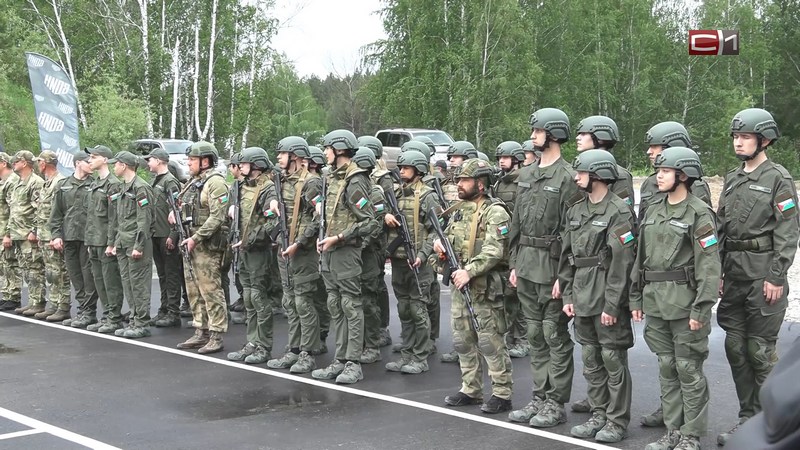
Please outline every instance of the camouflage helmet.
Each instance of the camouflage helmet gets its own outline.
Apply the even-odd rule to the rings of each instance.
[[[383,154],[383,144],[378,138],[368,135],[358,137],[357,142],[360,147],[365,147],[370,148],[373,152],[376,159],[380,159]]]
[[[373,150],[367,147],[359,147],[354,156],[352,160],[359,168],[366,169],[374,169],[376,165],[376,159]]]
[[[681,171],[691,178],[698,179],[703,176],[703,171],[699,156],[691,149],[684,147],[677,146],[668,148],[661,152],[656,158],[654,162],[655,169],[664,168],[669,168]]]
[[[403,144],[400,149],[401,154],[407,151],[416,151],[421,153],[430,159],[431,153],[429,147],[423,142],[416,139],[413,139]]]
[[[354,134],[351,131],[343,129],[339,129],[330,132],[323,137],[322,142],[323,147],[332,147],[337,150],[357,150],[359,146],[358,141]]]
[[[478,158],[478,153],[473,144],[467,141],[456,141],[448,147],[447,155],[448,159],[453,156],[461,156],[468,159]]]
[[[673,146],[691,147],[691,142],[687,129],[681,124],[674,121],[665,121],[652,126],[647,132],[645,136],[645,143],[649,146],[660,145],[664,148],[675,147]]]
[[[606,116],[600,115],[595,115],[583,119],[578,125],[576,133],[591,133],[597,140],[604,141],[609,141],[615,143],[620,140],[618,127],[614,120]]]
[[[761,108],[748,108],[737,113],[732,120],[730,131],[732,136],[735,133],[753,133],[768,139],[773,143],[780,137],[780,131],[771,113]]]
[[[266,170],[271,169],[273,165],[264,149],[259,147],[247,147],[241,153],[241,162],[250,164],[261,170]]]
[[[220,155],[214,145],[209,142],[205,141],[199,141],[192,144],[187,148],[186,152],[186,156],[191,157],[208,157],[212,159],[213,165],[215,165]]]
[[[276,151],[280,153],[284,152],[291,153],[300,158],[309,158],[310,155],[308,143],[304,138],[297,136],[288,136],[279,141],[276,147]]]
[[[517,162],[521,162],[525,160],[524,151],[522,145],[515,141],[505,141],[497,146],[495,155],[498,159],[502,156],[509,156],[513,158]],[[533,151],[532,141],[526,141],[531,143],[531,151]]]
[[[410,149],[400,154],[397,161],[397,167],[413,167],[420,173],[424,175],[428,173],[430,168],[429,159],[422,152],[412,149]]]
[[[530,117],[530,127],[533,129],[543,129],[559,143],[563,143],[569,140],[570,136],[570,124],[567,115],[561,110],[554,108],[543,108],[534,112]]]
[[[580,172],[587,172],[596,176],[602,180],[609,181],[613,181],[617,180],[619,176],[616,161],[613,155],[608,151],[600,149],[591,149],[579,153],[573,163],[573,169]]]
[[[309,159],[314,163],[320,166],[324,166],[326,163],[326,159],[323,152],[319,147],[315,146],[309,146],[309,155],[310,153]]]
[[[476,178],[485,177],[489,178],[490,182],[494,174],[494,172],[491,166],[488,162],[476,158],[466,160],[457,172],[455,178]]]
[[[427,136],[417,136],[412,139],[418,141],[425,143],[429,148],[429,150],[431,154],[435,153],[435,144],[431,138]]]

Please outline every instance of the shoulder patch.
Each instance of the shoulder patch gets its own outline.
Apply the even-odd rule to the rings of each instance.
[[[790,192],[784,192],[776,196],[775,200],[776,206],[781,214],[785,217],[790,217],[794,212],[796,208],[796,203],[793,194]]]
[[[498,236],[502,237],[508,234],[509,230],[507,223],[500,224],[502,225],[497,226],[496,231]]]
[[[367,206],[370,202],[368,196],[363,193],[359,188],[350,196],[350,203],[357,207],[360,210]]]
[[[700,244],[701,248],[706,249],[711,247],[717,244],[718,240],[716,236],[714,226],[708,223],[702,226],[701,226],[696,229],[694,234]]]
[[[633,242],[635,239],[631,226],[627,224],[622,224],[614,229],[611,233],[620,243],[620,244],[625,245]]]
[[[229,199],[229,197],[227,193],[224,193],[224,194],[218,197],[217,200],[219,203],[224,204],[228,203]]]

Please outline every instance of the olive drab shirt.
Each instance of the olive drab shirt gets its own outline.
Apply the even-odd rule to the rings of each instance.
[[[615,182],[609,184],[610,190],[622,199],[627,204],[632,207],[633,207],[635,200],[635,192],[633,186],[633,178],[631,173],[625,168],[617,164],[618,178]]]
[[[0,229],[4,235],[6,235],[11,213],[11,196],[14,188],[19,181],[19,176],[11,170],[5,177],[0,177]]]
[[[551,284],[555,281],[561,252],[560,245],[560,234],[563,229],[567,208],[583,197],[573,180],[575,173],[569,164],[562,157],[548,167],[540,167],[538,162],[520,170],[517,182],[518,189],[509,234],[511,253],[510,268],[515,270],[518,277],[540,284]]]
[[[115,247],[127,249],[131,248],[138,251],[143,251],[147,241],[152,238],[154,225],[153,212],[154,207],[153,203],[154,195],[149,184],[136,175],[130,183],[123,182],[120,187],[120,195],[116,202],[116,220],[117,230],[115,242]]]
[[[36,233],[39,241],[48,242],[52,239],[48,223],[53,205],[54,196],[59,182],[65,178],[61,173],[57,172],[52,178],[44,181],[42,189],[40,189],[34,201],[37,206],[35,222]]]
[[[303,248],[314,248],[319,229],[319,222],[314,219],[314,209],[321,191],[321,179],[319,175],[308,172],[304,167],[288,176],[283,175],[282,192],[287,214],[287,223],[289,227],[290,235],[288,240],[290,244],[297,242]]]
[[[5,235],[10,236],[12,240],[27,240],[28,234],[35,231],[35,220],[36,210],[38,206],[34,203],[34,199],[43,186],[44,182],[37,174],[31,173],[27,179],[19,179],[15,186],[10,187],[9,193],[10,197],[9,205],[10,207],[10,214],[7,226],[5,231]]]
[[[690,318],[703,323],[709,323],[712,306],[717,302],[720,273],[719,245],[714,213],[709,206],[690,193],[685,200],[675,205],[668,205],[668,197],[663,198],[649,207],[639,229],[639,241],[634,269],[631,274],[630,310],[641,310],[646,314],[666,320]]]
[[[364,248],[380,254],[385,253],[387,233],[384,224],[384,220],[387,213],[387,209],[384,189],[378,184],[372,184],[370,194],[370,199],[375,215],[375,219],[378,226],[374,227],[372,234],[365,241]]]
[[[277,215],[270,210],[270,202],[276,199],[275,186],[268,173],[261,173],[255,180],[245,180],[240,183],[240,220],[239,224],[243,250],[266,250],[271,243],[270,232],[277,224]]]
[[[659,191],[656,178],[657,174],[654,173],[646,178],[640,187],[640,202],[638,216],[640,222],[643,218],[647,207],[651,204],[659,201],[668,194]],[[690,188],[690,192],[710,206],[712,205],[710,190],[708,185],[702,178],[694,181]]]
[[[419,179],[410,184],[399,189],[396,194],[400,211],[406,219],[414,249],[421,260],[424,264],[433,251],[432,245],[434,232],[428,216],[431,208],[438,212],[441,211],[435,192]],[[405,259],[407,256],[405,248],[401,243],[390,257]],[[399,227],[388,229],[388,242],[390,243],[399,237]]]
[[[576,315],[582,317],[596,316],[605,313],[614,317],[620,317],[620,312],[628,306],[628,294],[630,275],[635,260],[635,249],[634,220],[629,205],[612,192],[608,193],[598,204],[591,204],[588,198],[582,199],[567,211],[566,227],[562,234],[562,251],[559,263],[559,278],[564,304],[573,304]]]
[[[370,198],[371,184],[365,170],[360,168],[354,163],[350,162],[330,173],[328,183],[328,195],[326,199],[326,218],[327,222],[326,237],[336,236],[341,234],[344,242],[340,242],[336,246],[347,245],[354,245],[359,247],[363,244],[363,240],[368,238],[379,225],[375,219],[375,212]]]
[[[504,271],[508,253],[509,214],[501,200],[482,196],[474,201],[463,201],[451,207],[450,221],[445,232],[459,258],[461,266],[470,276],[471,280],[469,285],[476,300],[485,299],[493,301],[502,299],[505,282]]]
[[[227,211],[229,203],[229,194],[228,187],[223,177],[212,169],[207,169],[189,180],[179,195],[179,201],[181,205],[184,219],[190,223],[191,238],[197,243],[210,240],[210,247],[218,251],[224,250],[228,232],[227,217]]]
[[[122,183],[117,177],[109,173],[106,178],[95,177],[92,181],[87,199],[87,210],[86,229],[84,239],[85,245],[101,247],[115,246],[117,227],[117,203],[121,195]]]
[[[495,184],[493,188],[494,195],[505,203],[510,211],[514,210],[515,201],[518,187],[517,184],[517,180],[519,176],[520,168],[514,168],[514,169],[502,175]]]
[[[163,174],[154,175],[151,181],[151,189],[154,195],[153,211],[154,215],[154,238],[164,238],[171,237],[174,243],[177,239],[177,233],[174,229],[168,222],[168,217],[171,210],[166,196],[172,196],[173,200],[180,191],[180,183],[171,173],[167,172]]]
[[[794,259],[798,243],[798,201],[794,181],[783,166],[767,160],[750,173],[744,171],[744,165],[728,173],[719,203],[718,214],[719,237],[722,244],[721,253],[724,276],[739,280],[755,280],[763,278],[775,285],[782,286],[787,284],[787,273]]]
[[[56,187],[49,224],[52,239],[60,238],[65,241],[83,241],[86,228],[87,208],[87,198],[89,194],[92,181],[91,176],[79,181],[74,175],[63,179]]]

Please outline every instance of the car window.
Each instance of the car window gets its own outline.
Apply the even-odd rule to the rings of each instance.
[[[129,151],[135,154],[145,156],[143,155],[148,155],[154,146],[154,144],[147,142],[133,142],[129,147]]]
[[[411,136],[408,134],[401,134],[400,141],[400,146],[405,143],[411,140]]]
[[[387,146],[389,145],[388,140],[389,142],[389,137],[390,133],[388,132],[379,132],[376,137],[381,141],[382,145]]]
[[[453,143],[453,139],[446,133],[442,131],[427,131],[423,132],[415,132],[415,137],[424,136],[428,137],[433,141],[434,145],[449,145]]]
[[[398,133],[390,133],[386,144],[385,145],[393,147],[400,147],[403,143],[402,139],[402,135]]]
[[[173,142],[162,142],[161,144],[166,151],[170,154],[185,154],[187,148],[193,143],[190,141],[175,141]]]

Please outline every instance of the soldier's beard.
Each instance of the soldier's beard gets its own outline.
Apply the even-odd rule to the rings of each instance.
[[[458,195],[459,199],[464,200],[471,200],[477,197],[479,193],[477,186],[474,187],[468,191],[465,189],[458,189]]]

